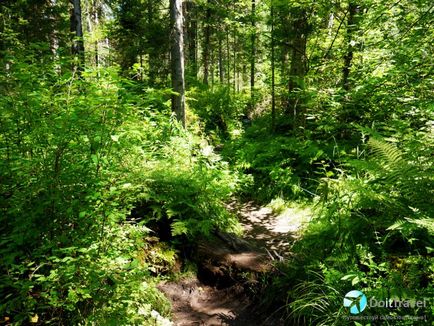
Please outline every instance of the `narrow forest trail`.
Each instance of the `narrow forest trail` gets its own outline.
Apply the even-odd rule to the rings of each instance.
[[[179,326],[202,325],[210,326],[221,325],[241,326],[270,325],[276,326],[285,324],[277,318],[271,319],[261,315],[245,291],[243,284],[236,283],[228,287],[219,288],[206,284],[195,277],[189,277],[176,282],[164,282],[159,285],[159,289],[168,297],[172,304],[172,309],[174,325]],[[311,216],[311,211],[306,208],[288,208],[279,214],[273,213],[272,208],[260,206],[252,202],[240,203],[234,201],[227,206],[228,210],[237,214],[244,230],[243,239],[262,252],[271,260],[283,260],[290,255],[290,248],[293,240],[299,236],[303,225]]]
[[[235,201],[228,205],[228,209],[237,214],[244,231],[244,238],[254,243],[261,249],[265,250],[271,259],[283,260],[290,255],[290,248],[295,239],[299,237],[303,226],[306,223],[312,218],[312,211],[307,207],[288,207],[278,214],[274,212],[271,208],[258,205],[251,201],[243,203],[239,203]]]

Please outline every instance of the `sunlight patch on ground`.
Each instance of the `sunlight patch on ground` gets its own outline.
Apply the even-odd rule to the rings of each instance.
[[[290,247],[294,240],[300,237],[303,229],[311,219],[313,214],[312,209],[308,206],[296,203],[288,203],[281,199],[276,199],[265,207],[257,205],[253,202],[245,202],[240,205],[235,201],[227,205],[229,210],[237,214],[244,232],[244,238],[256,241],[257,245],[265,250],[272,256],[282,259],[290,254]]]
[[[271,231],[278,233],[296,233],[302,230],[305,225],[311,220],[313,214],[311,209],[308,207],[297,206],[293,207],[288,207],[273,220]]]

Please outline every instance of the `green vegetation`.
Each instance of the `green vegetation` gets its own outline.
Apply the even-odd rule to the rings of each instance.
[[[259,307],[269,314],[282,314],[287,325],[378,325],[374,322],[353,319],[342,303],[345,293],[355,289],[374,299],[428,300],[428,305],[411,308],[368,307],[365,315],[389,317],[381,325],[420,325],[434,323],[434,78],[432,1],[343,0],[337,1],[120,0],[26,1],[4,0],[0,7],[0,322],[9,325],[171,325],[171,303],[156,287],[162,279],[177,278],[190,264],[191,248],[217,230],[243,234],[236,215],[226,209],[229,202],[253,201],[268,207],[302,229],[291,242],[289,258],[276,264],[276,273],[262,279]]]

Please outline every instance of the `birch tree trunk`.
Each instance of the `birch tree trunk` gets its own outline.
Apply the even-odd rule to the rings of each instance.
[[[176,114],[177,119],[181,122],[182,126],[185,127],[185,91],[184,68],[184,54],[183,49],[184,45],[183,34],[183,23],[182,4],[182,0],[170,0],[170,12],[172,28],[172,34],[171,41],[172,39],[171,52],[171,61],[172,75],[171,75],[173,91],[177,93],[177,94],[172,95],[172,109]]]

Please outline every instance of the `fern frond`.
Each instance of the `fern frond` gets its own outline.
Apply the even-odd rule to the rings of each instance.
[[[374,138],[369,138],[368,145],[371,149],[374,156],[375,157],[381,160],[385,163],[389,165],[398,165],[402,163],[406,163],[400,150],[395,146],[384,141],[379,140]]]
[[[368,145],[371,149],[372,157],[375,160],[368,162],[368,169],[375,177],[371,184],[382,184],[388,193],[388,197],[398,199],[400,203],[407,207],[412,206],[425,209],[431,209],[433,190],[433,183],[432,176],[420,167],[412,164],[408,161],[403,153],[394,145],[383,140],[372,138],[368,141]]]

